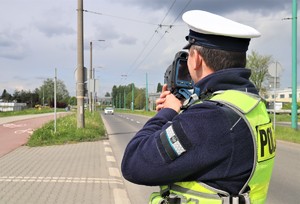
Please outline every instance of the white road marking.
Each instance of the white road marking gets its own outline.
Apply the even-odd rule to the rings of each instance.
[[[22,127],[26,126],[26,124],[20,124],[6,123],[8,124],[3,124],[3,127],[11,128],[15,128]]]
[[[32,177],[12,176],[3,176],[1,177],[0,178],[0,182],[34,182],[53,183],[93,183],[118,184],[123,185],[123,181],[121,179],[109,178],[90,178],[80,177],[82,178],[74,177]]]
[[[117,189],[113,189],[114,199],[115,202],[113,203],[118,204],[131,204],[131,203],[128,197],[127,192],[123,189],[115,188]]]
[[[116,162],[116,160],[114,156],[106,156],[106,160],[109,162]]]
[[[109,142],[105,141],[104,140],[103,144],[109,146],[111,144]]]
[[[32,134],[33,133],[33,129],[29,129],[31,128],[23,130],[17,130],[13,132],[16,134],[20,134],[27,133]]]
[[[117,177],[121,178],[121,174],[118,168],[110,167],[109,168],[109,175],[113,177]]]
[[[106,147],[104,148],[105,152],[112,152],[112,148],[108,147]]]

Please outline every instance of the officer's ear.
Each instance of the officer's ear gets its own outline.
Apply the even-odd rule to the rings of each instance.
[[[193,49],[192,53],[193,55],[193,59],[196,66],[195,65],[195,69],[197,69],[201,67],[202,67],[203,59],[202,57],[196,49]]]

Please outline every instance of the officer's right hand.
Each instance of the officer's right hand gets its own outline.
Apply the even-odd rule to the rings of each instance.
[[[164,108],[170,108],[176,111],[177,112],[179,112],[182,105],[182,102],[177,98],[167,89],[167,85],[165,84],[162,89],[162,92],[159,99],[156,100],[156,111],[158,111]]]
[[[162,92],[160,96],[161,97],[157,99],[156,102],[156,111],[158,111],[164,108],[164,103],[166,99],[166,96],[172,93],[169,90],[168,92],[167,85],[168,84],[164,84],[162,88]]]

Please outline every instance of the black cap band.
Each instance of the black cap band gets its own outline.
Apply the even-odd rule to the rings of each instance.
[[[246,52],[248,49],[249,44],[250,40],[249,38],[238,38],[225,36],[206,34],[198,33],[192,30],[190,30],[190,32],[188,36],[186,36],[186,40],[190,43],[183,48],[184,49],[188,49],[193,45],[197,45],[213,49],[217,49],[236,52]]]

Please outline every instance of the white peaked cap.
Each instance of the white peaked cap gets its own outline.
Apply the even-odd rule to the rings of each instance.
[[[190,30],[190,34],[185,38],[189,41],[189,45],[184,48],[188,48],[193,44],[216,49],[220,49],[232,51],[246,51],[248,48],[249,42],[251,38],[255,38],[261,35],[257,30],[251,27],[231,20],[215,14],[200,10],[192,10],[184,13],[182,17],[183,21],[189,26]]]

